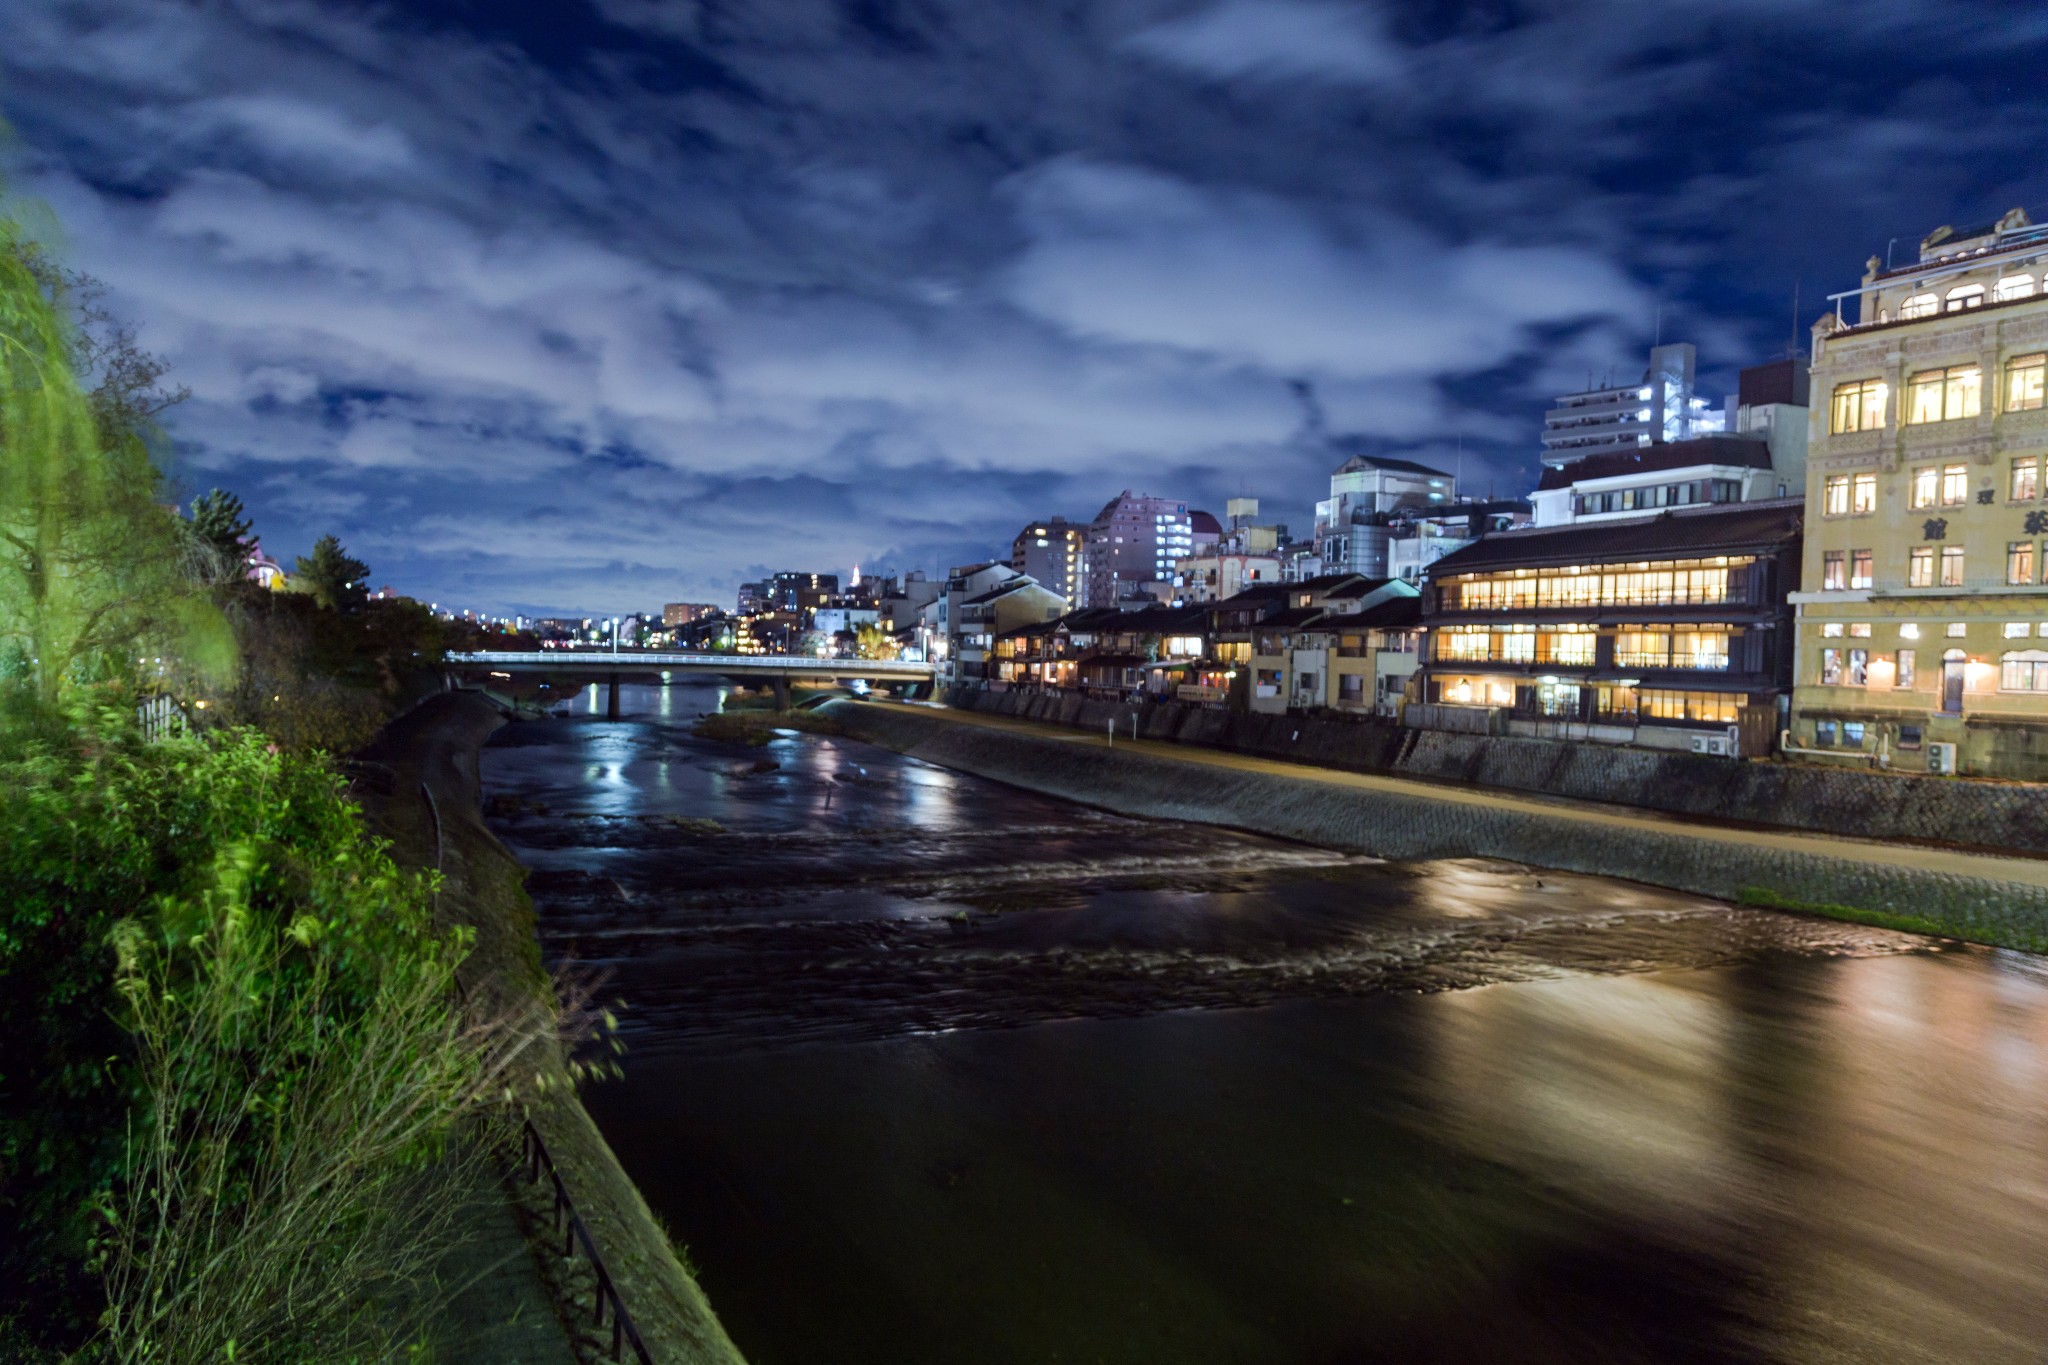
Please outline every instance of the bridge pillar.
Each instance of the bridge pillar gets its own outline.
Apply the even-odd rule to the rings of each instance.
[[[773,679],[773,686],[775,706],[778,711],[790,709],[791,700],[790,679],[786,676],[779,676]]]
[[[620,719],[620,673],[613,671],[608,676],[606,717],[608,721],[616,721]]]

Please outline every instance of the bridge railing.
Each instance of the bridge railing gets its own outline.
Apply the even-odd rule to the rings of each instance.
[[[930,662],[898,660],[831,659],[797,655],[749,655],[630,650],[566,650],[490,651],[448,655],[450,663],[466,666],[593,668],[626,667],[700,668],[736,674],[755,672],[789,673],[810,670],[820,674],[874,678],[891,677],[928,678],[933,672]]]

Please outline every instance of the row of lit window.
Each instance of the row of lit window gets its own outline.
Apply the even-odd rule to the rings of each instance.
[[[2009,302],[2031,297],[2037,292],[2033,275],[2019,274],[2000,278],[1992,290],[1987,291],[1984,285],[1975,283],[1959,285],[1947,291],[1944,298],[1931,291],[1913,295],[1902,302],[1899,315],[1901,320],[1914,320],[1936,315],[1942,312],[1960,312],[1983,306],[1988,297],[1995,302]]]
[[[1435,631],[1435,658],[1440,662],[1477,662],[1591,667],[1596,663],[1597,633],[1591,625],[1570,626],[1448,627]],[[1647,625],[1626,628],[1615,632],[1614,666],[1621,667],[1727,669],[1733,628],[1726,625]]]
[[[1918,546],[1908,549],[1906,584],[1909,588],[1964,587],[1965,551],[1962,546],[1944,546],[1939,549],[1938,574],[1935,546]],[[1834,591],[1871,589],[1874,585],[1874,553],[1871,549],[1824,550],[1821,591]],[[2007,543],[2005,583],[2010,586],[2035,585],[2040,558],[2034,540],[2020,540]]]
[[[1539,571],[1523,574],[1453,579],[1440,586],[1440,603],[1443,610],[1497,610],[1614,605],[1667,605],[1723,603],[1729,600],[1731,565],[1681,561],[1613,569],[1575,568]]]
[[[1915,373],[1908,381],[1904,423],[1911,425],[1978,417],[1982,407],[1982,366],[1972,363]],[[1831,407],[1830,432],[1840,434],[1883,428],[1887,419],[1889,385],[1882,379],[1865,379],[1836,386]],[[2048,353],[2034,353],[2013,358],[2006,366],[2005,412],[2039,410],[2048,399]]]
[[[1822,650],[1818,677],[1821,685],[1859,687],[1906,691],[1917,690],[1916,650],[1905,647],[1889,654],[1872,652],[1864,648],[1826,648]],[[2048,692],[2048,650],[2022,650],[2001,654],[1999,669],[1999,690],[2011,692]],[[1963,667],[1968,661],[1962,649],[1948,649],[1943,655],[1944,670]]]

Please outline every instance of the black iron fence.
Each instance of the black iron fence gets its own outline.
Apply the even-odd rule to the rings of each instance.
[[[571,1199],[540,1134],[529,1119],[522,1128],[522,1161],[529,1184],[539,1180],[545,1172],[553,1188],[551,1230],[562,1239],[562,1257],[574,1256],[579,1246],[596,1273],[594,1325],[601,1329],[609,1313],[611,1328],[610,1358],[623,1362],[628,1358],[621,1353],[629,1344],[639,1365],[654,1365],[653,1358],[641,1337],[584,1222]]]

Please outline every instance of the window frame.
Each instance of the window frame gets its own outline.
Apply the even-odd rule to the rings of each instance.
[[[2009,483],[2009,501],[2019,502],[2036,500],[2039,496],[2040,486],[2040,458],[2028,456],[2015,458],[2012,462]]]
[[[1908,586],[1916,588],[1930,588],[1934,586],[1935,561],[1933,546],[1920,546],[1909,549]]]
[[[1888,402],[1888,383],[1880,377],[1838,383],[1833,391],[1830,412],[1830,434],[1841,435],[1884,428],[1886,422]]]
[[[1845,591],[1847,579],[1847,563],[1846,552],[1841,550],[1824,550],[1823,554],[1822,591]]]
[[[1852,547],[1850,551],[1848,582],[1851,590],[1866,590],[1872,588],[1874,583],[1874,550],[1866,548],[1860,549]]]
[[[2003,412],[2037,411],[2048,405],[2048,352],[2033,352],[2009,358],[2005,366],[2006,381]]]
[[[1845,473],[1825,475],[1823,485],[1822,512],[1823,516],[1843,516],[1848,514],[1851,492],[1851,476]]]
[[[2036,546],[2033,540],[2008,541],[2006,580],[2008,586],[2031,586],[2036,580]]]
[[[1964,548],[1960,546],[1943,546],[1939,558],[1938,585],[1945,588],[1959,588],[1965,586],[1965,563]]]

